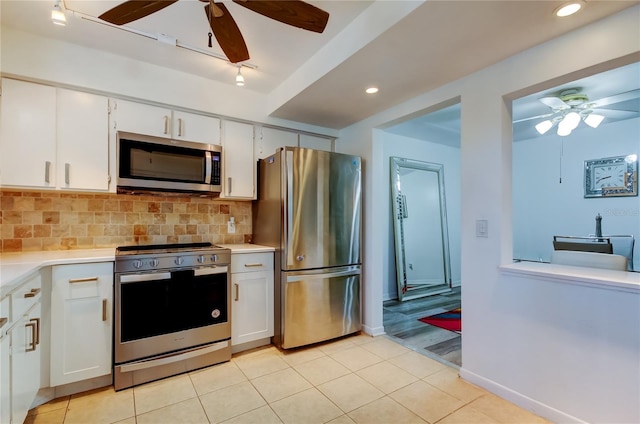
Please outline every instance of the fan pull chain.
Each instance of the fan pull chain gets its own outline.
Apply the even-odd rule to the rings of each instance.
[[[208,35],[208,47],[212,48],[212,34],[213,36],[212,32],[209,32]]]
[[[562,139],[561,142],[560,158],[559,163],[559,184],[562,184],[562,165],[563,149],[564,139]]]

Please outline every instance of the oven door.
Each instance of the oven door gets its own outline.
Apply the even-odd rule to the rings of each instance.
[[[157,272],[133,274],[116,274],[115,299],[115,363],[117,364],[214,342],[230,339],[231,329],[230,323],[229,270],[227,266],[218,266],[168,272]]]

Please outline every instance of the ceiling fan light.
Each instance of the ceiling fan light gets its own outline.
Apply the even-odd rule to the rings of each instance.
[[[581,9],[583,5],[583,1],[572,1],[562,5],[554,11],[554,14],[559,17],[564,17],[569,16],[576,13]]]
[[[554,124],[551,120],[545,120],[535,125],[535,129],[537,130],[539,134],[543,135],[544,134],[552,128]]]
[[[597,114],[589,114],[584,118],[584,122],[588,125],[593,128],[597,128],[604,119],[605,117],[601,115]]]
[[[238,71],[236,75],[235,80],[237,86],[244,86],[245,81],[243,76],[241,73],[241,68],[242,67],[238,66]]]
[[[59,1],[55,1],[53,8],[51,12],[51,19],[53,24],[61,26],[66,26],[66,17],[64,13],[61,9],[59,3]]]
[[[567,136],[571,134],[572,130],[572,129],[566,126],[559,125],[558,127],[557,134],[559,136]]]
[[[569,112],[560,123],[559,126],[560,127],[568,128],[570,132],[571,131],[577,127],[581,119],[580,115],[578,113],[574,112]]]

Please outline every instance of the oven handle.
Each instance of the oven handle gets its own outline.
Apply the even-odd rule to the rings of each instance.
[[[195,269],[194,272],[195,276],[209,275],[227,273],[228,271],[228,267],[226,266],[215,266],[211,267],[208,267]]]
[[[162,280],[171,279],[171,273],[167,272],[162,273],[135,274],[120,275],[120,283],[140,282],[147,281]]]

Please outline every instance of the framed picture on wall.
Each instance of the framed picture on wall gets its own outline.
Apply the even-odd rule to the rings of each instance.
[[[584,198],[606,197],[633,196],[638,196],[638,159],[636,154],[629,155],[596,159],[585,161],[584,170]]]

